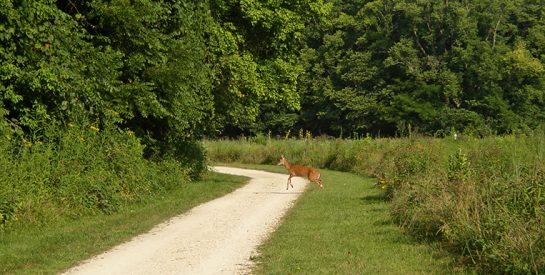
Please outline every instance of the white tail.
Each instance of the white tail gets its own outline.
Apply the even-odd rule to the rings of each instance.
[[[277,165],[283,165],[289,172],[289,176],[286,190],[288,190],[290,185],[293,189],[293,185],[291,183],[291,178],[294,176],[306,177],[312,182],[314,182],[319,185],[320,188],[323,188],[323,183],[320,177],[320,172],[317,170],[307,166],[298,165],[289,163],[287,159],[282,155]]]

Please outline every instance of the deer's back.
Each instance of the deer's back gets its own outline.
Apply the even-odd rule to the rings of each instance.
[[[319,174],[319,172],[313,168],[301,165],[291,165],[290,169],[290,173],[296,176],[309,177],[307,178],[315,177],[316,174],[320,175]]]

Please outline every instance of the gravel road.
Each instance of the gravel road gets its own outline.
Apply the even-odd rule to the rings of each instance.
[[[307,186],[305,179],[293,178],[294,189],[285,190],[288,175],[251,170],[226,167],[214,167],[213,169],[222,173],[246,176],[251,178],[249,183],[229,194],[196,207],[188,212],[157,226],[149,232],[141,235],[102,254],[92,258],[69,270],[64,274],[245,274],[250,271],[252,264],[251,258],[256,255],[256,249],[276,227],[282,217]]]

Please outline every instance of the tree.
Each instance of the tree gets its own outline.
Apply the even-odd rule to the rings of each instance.
[[[296,83],[302,69],[296,54],[302,37],[302,32],[307,24],[313,20],[319,20],[328,10],[329,6],[324,4],[322,0],[275,1],[237,0],[216,0],[210,2],[214,22],[210,24],[209,45],[211,54],[208,59],[213,69],[215,118],[219,128],[224,126],[235,131],[227,134],[233,134],[244,129],[255,128],[254,124],[262,112],[267,110],[269,105],[277,105],[290,112],[300,109],[300,99],[296,89]]]
[[[338,135],[340,129],[387,135],[403,132],[409,126],[429,134],[442,134],[454,129],[480,135],[494,133],[503,133],[536,127],[543,123],[542,110],[543,73],[541,69],[543,60],[542,37],[544,7],[536,1],[513,1],[509,2],[493,0],[476,3],[465,1],[397,1],[379,0],[358,2],[338,0],[333,2],[333,10],[327,20],[310,26],[305,34],[306,46],[301,55],[305,70],[300,79],[299,89],[303,108],[299,123],[315,131]],[[327,110],[327,117],[319,110]]]
[[[120,55],[109,48],[95,48],[86,33],[72,17],[56,8],[53,1],[15,1],[1,0],[0,5],[0,28],[2,34],[0,38],[0,80],[0,92],[3,96],[1,105],[6,109],[5,118],[31,132],[43,131],[43,126],[53,121],[67,123],[84,113],[96,119],[102,119],[108,116],[115,116],[115,109],[113,102],[104,99],[113,95],[118,82],[118,69],[121,65]]]

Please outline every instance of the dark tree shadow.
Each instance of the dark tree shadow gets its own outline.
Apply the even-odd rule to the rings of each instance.
[[[359,199],[365,203],[373,203],[382,202],[386,201],[386,196],[383,194],[378,194],[374,195],[368,195],[361,198]]]

